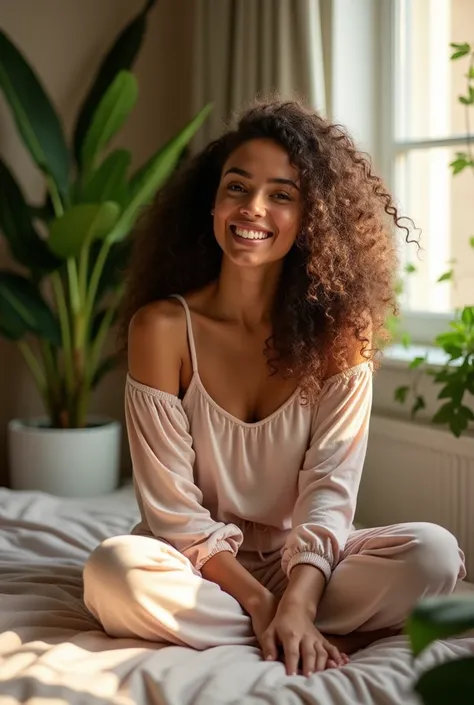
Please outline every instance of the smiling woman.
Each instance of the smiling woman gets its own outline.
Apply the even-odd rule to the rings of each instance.
[[[385,221],[387,214],[398,225],[397,211],[380,181],[345,132],[295,102],[268,101],[248,109],[237,126],[196,156],[158,197],[136,242],[122,319],[123,336],[128,335],[127,424],[141,521],[130,535],[107,540],[90,557],[84,572],[85,603],[112,636],[135,636],[203,649],[223,644],[259,644],[266,659],[284,658],[288,674],[345,666],[350,652],[400,628],[419,595],[449,593],[465,569],[455,538],[439,527],[416,523],[354,532],[352,525],[368,436],[375,348],[371,338],[383,335],[387,309],[394,306],[395,243]]]

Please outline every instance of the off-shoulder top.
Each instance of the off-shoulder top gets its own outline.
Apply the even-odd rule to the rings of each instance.
[[[169,543],[190,560],[198,571],[211,556],[221,551],[230,551],[236,556],[239,549],[263,554],[280,550],[282,570],[288,575],[296,564],[307,563],[317,566],[328,579],[339,559],[352,527],[359,485],[366,452],[372,397],[373,363],[364,362],[326,379],[316,404],[303,404],[298,389],[271,415],[255,423],[243,422],[219,406],[207,392],[200,379],[190,311],[184,298],[177,296],[185,309],[193,376],[184,398],[144,385],[127,375],[125,398],[126,418],[133,468],[134,485],[142,519],[132,532],[158,538]]]

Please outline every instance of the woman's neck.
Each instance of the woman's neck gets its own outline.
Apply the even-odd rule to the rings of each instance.
[[[219,278],[216,284],[214,295],[216,306],[221,314],[228,318],[238,321],[251,328],[270,321],[275,296],[281,271],[281,262],[273,263],[271,267],[238,267],[224,257]]]

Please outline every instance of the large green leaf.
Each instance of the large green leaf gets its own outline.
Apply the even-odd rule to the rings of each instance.
[[[179,134],[172,139],[148,161],[132,179],[130,200],[124,209],[110,237],[114,241],[119,241],[130,232],[139,214],[141,207],[147,204],[157,191],[166,181],[173,171],[183,150],[203,123],[211,110],[211,106],[207,104]]]
[[[82,152],[82,168],[86,182],[95,165],[97,159],[102,150],[106,147],[110,140],[125,122],[136,102],[138,97],[138,83],[136,77],[128,71],[120,71],[106,92],[98,106],[84,141]]]
[[[38,290],[30,281],[19,275],[5,270],[0,270],[0,324],[3,331],[7,331],[12,339],[17,339],[27,332],[35,333],[46,340],[56,345],[60,345],[61,341],[60,329],[57,320]]]
[[[132,67],[140,49],[146,29],[148,12],[152,9],[157,0],[148,0],[143,9],[123,30],[103,60],[94,82],[81,108],[75,128],[74,141],[74,149],[75,159],[79,162],[85,136],[88,131],[94,114],[103,96],[120,70],[127,70]]]
[[[89,181],[85,186],[81,199],[83,203],[97,203],[105,201],[113,201],[120,204],[124,203],[127,196],[128,186],[126,178],[128,169],[131,162],[131,155],[129,151],[122,149],[111,152],[100,166],[92,175]]]
[[[446,597],[436,597],[423,599],[415,608],[407,621],[406,628],[414,654],[418,656],[432,641],[460,634],[474,627],[474,598],[470,596],[453,595]]]
[[[89,245],[94,239],[103,239],[110,233],[120,214],[120,207],[115,202],[106,202],[97,204],[83,204],[72,206],[64,215],[52,223],[48,240],[48,245],[54,254],[65,259],[78,256],[85,245]]]
[[[5,163],[0,158],[0,227],[7,240],[12,256],[22,265],[33,270],[50,271],[58,267],[60,263],[37,233],[32,223],[31,210],[25,200],[21,189]]]
[[[67,198],[69,184],[70,156],[59,119],[40,81],[26,60],[4,32],[0,31],[0,85],[9,104],[18,129],[32,157],[42,171],[52,176],[62,197]]]
[[[423,674],[415,686],[415,691],[420,695],[424,705],[472,705],[474,697],[474,657],[467,657],[442,664]]]

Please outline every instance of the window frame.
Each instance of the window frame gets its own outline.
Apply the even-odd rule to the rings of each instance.
[[[379,88],[380,139],[380,168],[389,189],[393,193],[395,189],[395,163],[398,154],[413,149],[422,149],[432,147],[453,147],[466,145],[467,135],[457,135],[445,138],[397,140],[395,130],[395,92],[396,88],[395,61],[396,56],[395,37],[398,7],[398,0],[384,0],[379,7],[379,28],[380,81]],[[455,311],[447,313],[424,311],[401,310],[400,319],[400,332],[407,332],[414,344],[432,345],[436,336],[446,331],[450,321],[454,319]]]

